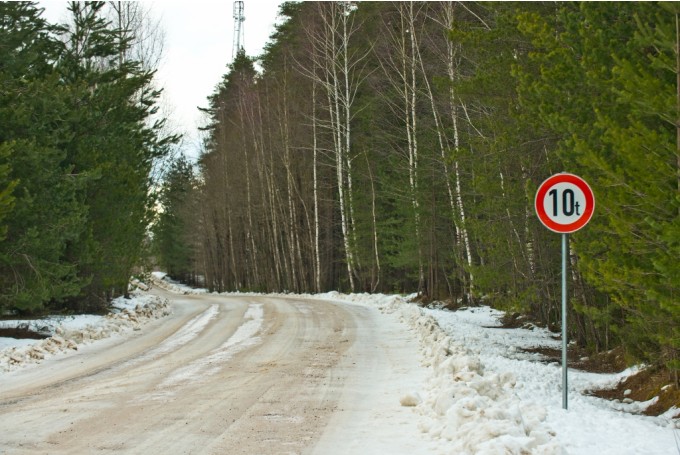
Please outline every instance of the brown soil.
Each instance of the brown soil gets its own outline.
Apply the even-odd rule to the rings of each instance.
[[[680,389],[671,376],[669,370],[659,367],[649,367],[629,377],[622,381],[613,389],[593,390],[590,394],[604,399],[621,401],[628,399],[635,401],[644,402],[658,396],[658,401],[646,409],[643,414],[653,416],[657,416],[664,413],[674,406],[680,409]],[[590,354],[585,350],[570,345],[566,356],[570,368],[596,373],[611,374],[620,372],[627,368],[625,353],[621,347],[602,353]],[[501,321],[501,328],[527,328],[534,325],[528,318],[517,313],[507,313]],[[524,350],[528,352],[537,353],[544,357],[543,361],[550,363],[561,363],[562,354],[561,349],[538,347]],[[680,413],[675,417],[680,419]]]
[[[31,330],[26,326],[19,326],[15,328],[0,328],[0,337],[8,337],[18,339],[44,339],[49,338],[50,335],[39,333]]]
[[[680,408],[680,390],[672,379],[668,370],[661,368],[649,367],[632,376],[629,377],[619,383],[614,389],[592,391],[591,395],[606,399],[623,401],[625,399],[643,402],[658,396],[659,398],[657,402],[646,409],[642,414],[653,416],[657,416],[664,413],[673,406]],[[676,415],[677,419],[680,415]]]
[[[553,333],[558,334],[560,331],[559,327],[555,326],[547,326],[538,322],[539,321],[534,320],[528,316],[517,313],[506,313],[500,320],[501,326],[497,328],[509,329],[518,328],[523,328],[530,329],[534,327],[541,327],[546,328]]]
[[[643,414],[653,416],[657,416],[664,413],[673,406],[680,408],[680,389],[674,383],[668,370],[663,368],[655,367],[649,367],[621,381],[614,389],[593,390],[588,394],[605,399],[622,401],[626,399],[643,402],[658,396],[658,401],[646,409]],[[619,348],[603,353],[588,356],[583,352],[570,346],[568,353],[568,363],[570,368],[596,373],[609,374],[616,373],[624,370],[626,366],[623,350]],[[544,361],[561,363],[561,349],[541,347],[524,350],[527,352],[538,353],[545,357]]]
[[[501,327],[507,329],[520,328],[524,328],[529,322],[529,318],[519,313],[511,313],[507,312],[500,321],[502,325]]]
[[[626,368],[625,360],[622,349],[618,348],[610,351],[589,356],[584,350],[570,346],[567,353],[569,367],[580,370],[590,372],[608,374],[620,372]],[[544,361],[549,363],[556,362],[561,363],[561,349],[550,348],[546,347],[539,347],[524,350],[527,352],[538,353],[545,357]]]

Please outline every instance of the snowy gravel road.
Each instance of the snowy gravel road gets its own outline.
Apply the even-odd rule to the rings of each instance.
[[[419,388],[425,380],[425,371],[419,363],[418,341],[397,321],[370,307],[291,298],[202,295],[179,296],[155,291],[170,299],[173,315],[150,323],[143,331],[85,346],[72,355],[47,359],[39,367],[20,370],[4,375],[0,389],[0,454],[74,454],[109,453],[174,454],[411,453],[428,445],[412,420],[412,408],[399,406],[400,395]],[[371,422],[381,421],[379,435],[371,429]]]

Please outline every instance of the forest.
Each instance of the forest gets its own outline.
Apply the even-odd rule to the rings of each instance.
[[[25,314],[104,311],[114,296],[125,294],[130,276],[157,264],[175,278],[217,291],[417,293],[420,302],[444,302],[451,307],[486,304],[556,329],[560,323],[560,236],[542,226],[533,209],[538,184],[563,170],[582,176],[594,190],[597,208],[589,225],[569,237],[569,338],[593,353],[622,346],[628,361],[666,366],[677,382],[680,369],[680,271],[680,4],[649,2],[293,2],[281,4],[280,21],[263,55],[238,54],[206,103],[203,149],[197,163],[173,153],[180,138],[169,130],[159,109],[160,90],[154,86],[155,54],[141,34],[147,28],[135,2],[71,3],[68,25],[47,24],[36,3],[0,1],[0,312]]]
[[[301,2],[281,5],[281,21],[262,56],[238,55],[207,102],[204,149],[196,167],[183,157],[173,162],[160,195],[163,207],[153,231],[158,261],[173,277],[218,291],[417,293],[423,302],[446,301],[452,306],[487,304],[556,328],[560,322],[560,236],[546,229],[537,219],[533,203],[538,185],[550,175],[565,171],[582,176],[594,190],[597,208],[589,225],[569,237],[570,338],[595,353],[622,346],[628,360],[667,366],[677,379],[680,348],[680,275],[677,260],[680,255],[680,55],[678,51],[680,5],[650,2]]]

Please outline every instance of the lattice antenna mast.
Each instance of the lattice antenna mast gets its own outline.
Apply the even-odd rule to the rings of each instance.
[[[232,52],[232,61],[234,60],[239,51],[243,49],[244,43],[244,31],[243,22],[245,21],[244,12],[244,1],[234,1],[233,7],[234,27],[233,45]]]

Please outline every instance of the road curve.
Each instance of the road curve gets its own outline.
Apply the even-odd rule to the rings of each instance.
[[[154,322],[130,337],[112,339],[87,346],[72,355],[55,357],[40,365],[0,377],[0,454],[79,454],[104,453],[157,454],[283,454],[410,453],[404,443],[404,432],[411,432],[416,445],[417,431],[409,422],[410,409],[399,407],[400,394],[417,387],[424,377],[419,372],[417,344],[397,321],[387,322],[375,308],[326,301],[268,297],[216,296],[176,296],[157,291],[171,300],[173,315]],[[369,429],[380,418],[380,432]]]

